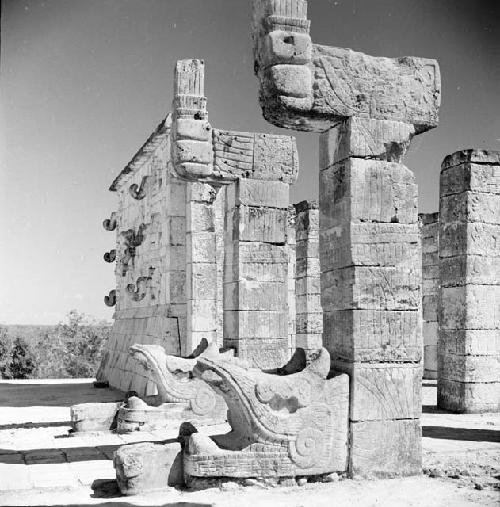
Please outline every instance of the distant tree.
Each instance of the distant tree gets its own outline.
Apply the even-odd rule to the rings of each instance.
[[[10,369],[10,365],[12,356],[12,348],[13,344],[7,330],[4,326],[0,326],[0,378],[5,379],[11,379],[12,377]]]
[[[24,338],[17,336],[14,340],[11,352],[11,360],[9,365],[11,378],[18,379],[25,379],[32,378],[32,375],[36,367],[36,357],[32,348],[32,347]]]
[[[71,310],[67,316],[66,322],[59,323],[53,331],[46,334],[39,343],[40,355],[36,375],[40,378],[87,378],[94,377],[99,366],[104,346],[109,335],[110,327],[106,322],[100,322],[75,310]]]

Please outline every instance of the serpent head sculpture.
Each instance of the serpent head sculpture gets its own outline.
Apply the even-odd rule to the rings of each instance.
[[[348,404],[348,379],[346,374],[327,379],[330,369],[330,357],[326,349],[321,349],[308,365],[302,371],[282,376],[263,372],[236,359],[203,356],[199,357],[193,373],[222,395],[228,407],[228,421],[233,429],[229,434],[210,438],[198,433],[192,434],[185,448],[185,471],[190,476],[248,477],[255,476],[257,467],[263,466],[265,475],[285,476],[322,474],[337,470],[345,470],[346,458]]]

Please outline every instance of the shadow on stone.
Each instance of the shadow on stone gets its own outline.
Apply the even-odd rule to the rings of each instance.
[[[92,498],[113,498],[120,497],[121,495],[116,479],[108,480],[110,479],[95,479],[92,484],[91,487],[93,491]]]
[[[495,442],[500,443],[500,431],[481,429],[460,428],[439,426],[422,426],[422,436],[425,437],[450,440],[473,441]]]

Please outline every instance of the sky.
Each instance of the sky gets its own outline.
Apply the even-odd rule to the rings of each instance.
[[[257,99],[258,83],[253,74],[250,26],[250,0],[2,0],[1,21],[0,98],[0,324],[56,324],[73,308],[99,319],[111,320],[113,310],[105,306],[102,298],[115,286],[113,265],[104,262],[101,255],[114,247],[114,233],[105,232],[101,224],[117,206],[117,196],[107,190],[111,182],[170,109],[174,66],[177,59],[198,58],[205,59],[205,86],[210,121],[214,127],[245,131],[289,133],[263,121]],[[438,59],[442,77],[442,103],[439,127],[415,138],[404,162],[418,177],[420,212],[437,211],[440,163],[447,154],[470,147],[500,150],[500,32],[497,25],[500,18],[499,0],[311,0],[308,5],[313,42],[349,48],[377,56],[397,57],[407,55]],[[300,161],[300,177],[291,192],[291,203],[318,197],[318,134],[296,132]]]

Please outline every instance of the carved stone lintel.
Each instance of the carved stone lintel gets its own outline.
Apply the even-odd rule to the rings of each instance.
[[[145,196],[146,195],[145,188],[148,180],[148,176],[144,176],[141,181],[140,187],[136,184],[132,184],[129,188],[129,192],[132,197],[137,200],[142,200]]]
[[[112,212],[110,218],[103,221],[103,225],[104,229],[108,231],[112,231],[116,229],[117,223],[117,214],[116,212]]]
[[[117,250],[113,249],[108,252],[105,253],[103,257],[106,262],[111,263],[115,261],[116,259],[116,251]]]
[[[106,295],[104,298],[105,305],[111,307],[115,306],[116,302],[116,289],[115,291],[114,289],[109,292],[109,295]]]
[[[253,0],[253,29],[255,72],[260,81],[260,100],[264,116],[270,122],[278,126],[297,130],[323,132],[345,118],[356,116],[373,119],[398,121],[414,125],[417,134],[437,126],[440,101],[440,77],[439,66],[435,60],[411,57],[391,58],[374,57],[347,49],[318,45],[311,42],[307,17],[307,2],[303,0]]]
[[[291,184],[296,181],[298,173],[298,159],[295,138],[288,136],[219,130],[212,128],[207,118],[206,101],[204,94],[204,63],[200,60],[179,60],[176,67],[174,85],[173,119],[171,133],[171,156],[175,173],[185,180],[206,182],[218,186],[231,183],[242,178],[281,181]]]

